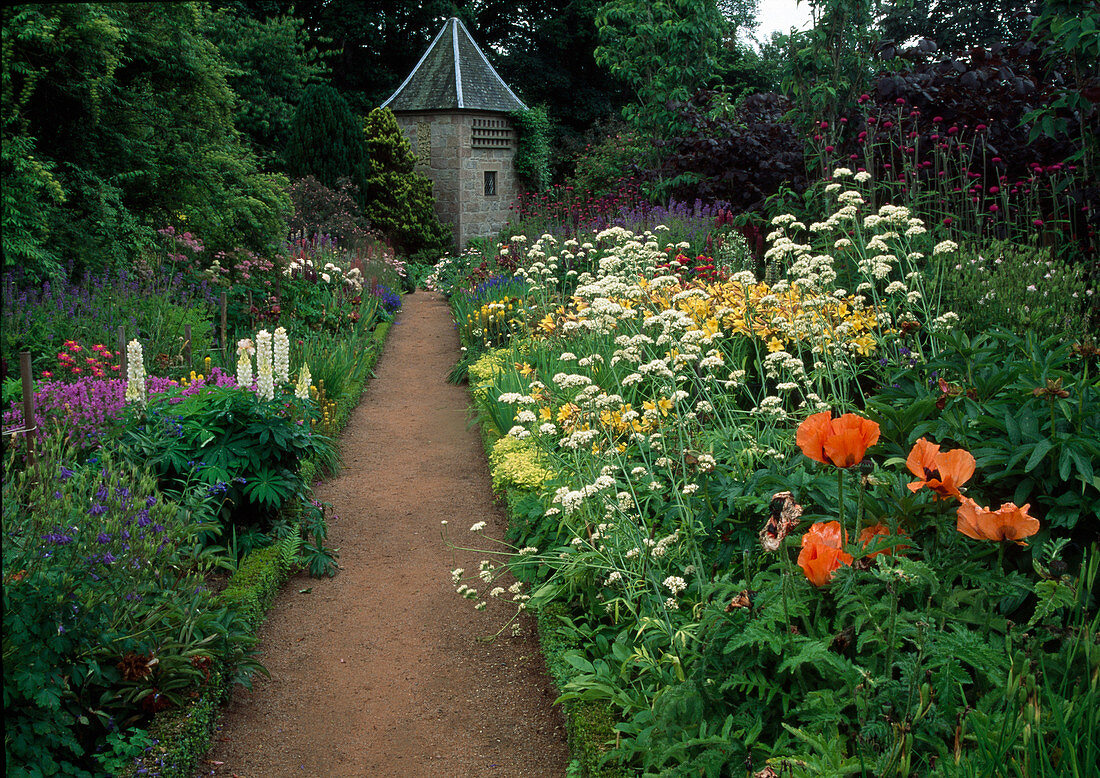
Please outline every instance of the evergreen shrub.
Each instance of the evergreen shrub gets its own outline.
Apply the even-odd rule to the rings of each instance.
[[[415,172],[416,159],[409,142],[402,132],[390,109],[375,108],[367,117],[363,126],[366,146],[370,159],[363,203],[372,225],[385,236],[399,254],[408,257],[425,253],[439,255],[451,248],[454,238],[450,227],[441,223],[435,212],[431,180]]]

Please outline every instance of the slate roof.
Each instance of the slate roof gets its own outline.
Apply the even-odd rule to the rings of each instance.
[[[464,25],[458,18],[452,17],[445,24],[408,77],[381,106],[395,112],[455,110],[478,110],[500,112],[527,110],[527,106],[508,87],[493,68]]]

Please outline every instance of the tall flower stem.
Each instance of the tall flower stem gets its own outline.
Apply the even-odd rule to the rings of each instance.
[[[845,471],[842,467],[837,469],[838,491],[838,517],[842,530],[842,534],[847,531],[845,520],[845,508],[844,481]],[[842,547],[854,541],[851,534],[847,539],[842,537],[841,542]]]

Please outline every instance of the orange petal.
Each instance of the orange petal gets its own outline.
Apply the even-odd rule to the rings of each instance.
[[[998,539],[1018,541],[1038,533],[1040,526],[1038,520],[1027,514],[1029,504],[1019,507],[1010,502],[1002,505],[997,511],[993,513],[995,524],[992,530],[998,535]]]
[[[981,516],[990,512],[987,508],[980,507],[973,499],[966,497],[961,497],[961,504],[957,511],[957,530],[965,535],[974,539],[988,539],[983,530]]]
[[[907,458],[906,465],[910,472],[922,480],[926,478],[926,470],[936,469],[936,456],[940,451],[939,445],[931,443],[922,437],[916,441]]]
[[[968,481],[974,475],[976,464],[975,459],[971,453],[964,449],[954,449],[950,451],[941,453],[936,456],[936,464],[944,484],[957,492],[957,488]]]
[[[828,463],[823,452],[823,445],[830,428],[831,412],[827,411],[808,416],[799,426],[796,435],[796,442],[801,451],[809,458],[822,463]]]

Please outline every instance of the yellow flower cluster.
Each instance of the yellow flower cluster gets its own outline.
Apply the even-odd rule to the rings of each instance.
[[[817,353],[827,344],[840,344],[861,355],[870,355],[875,351],[876,310],[863,304],[853,296],[826,296],[789,284],[744,283],[738,280],[658,287],[640,279],[637,285],[645,292],[636,299],[616,296],[609,299],[624,310],[637,314],[636,318],[655,316],[669,310],[680,311],[690,316],[704,337],[717,335],[754,337],[765,343],[770,352],[785,350],[791,344],[806,343]],[[593,309],[587,301],[574,298],[571,304],[543,317],[534,328],[534,335],[546,337],[561,333],[590,316]]]
[[[205,380],[204,374],[196,373],[196,371],[192,370],[189,375],[180,379],[179,383],[183,386],[188,386],[197,382],[201,382]]]
[[[506,343],[510,335],[523,332],[525,328],[522,314],[524,302],[519,298],[506,296],[498,300],[481,305],[479,309],[467,314],[464,326],[466,340],[478,339],[486,345]]]

